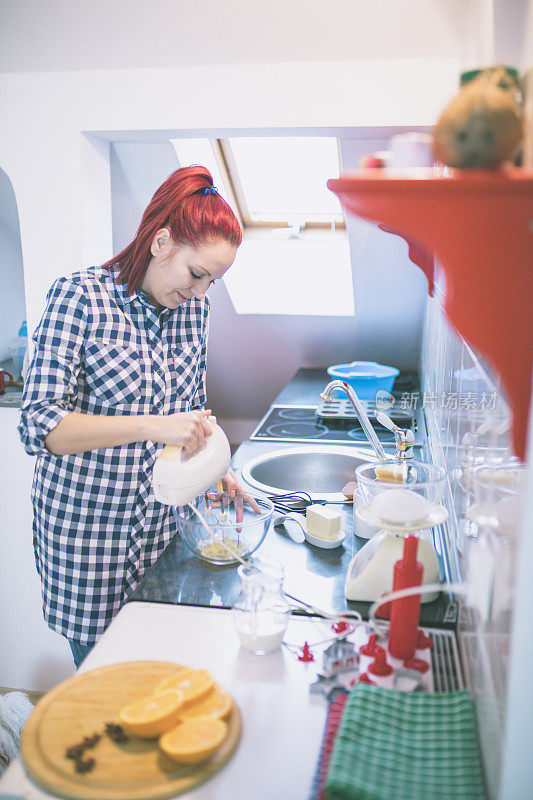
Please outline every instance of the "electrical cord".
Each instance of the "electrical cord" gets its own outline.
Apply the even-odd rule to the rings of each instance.
[[[299,599],[284,591],[285,596],[301,609],[305,611],[310,615],[316,616],[320,616],[321,618],[335,622],[350,620],[352,624],[364,624],[360,613],[354,610],[349,610],[339,613],[335,613],[327,612]]]
[[[418,594],[422,595],[429,592],[441,592],[445,590],[462,594],[466,594],[468,586],[464,583],[434,583],[414,586],[384,594],[376,601],[372,604],[369,610],[368,622],[375,632],[379,635],[383,635],[388,631],[389,623],[387,620],[378,620],[376,617],[377,610],[383,605],[393,600],[400,599]]]

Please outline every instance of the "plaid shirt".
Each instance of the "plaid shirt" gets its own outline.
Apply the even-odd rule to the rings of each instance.
[[[129,415],[168,414],[200,408],[206,401],[205,378],[209,299],[189,301],[175,310],[164,309],[159,315],[140,291],[130,297],[125,286],[114,282],[112,272],[97,266],[57,280],[48,294],[45,312],[33,337],[35,348],[24,387],[19,432],[27,453],[37,456],[32,491],[34,513],[33,532],[36,562],[42,585],[44,617],[52,629],[83,644],[94,644],[146,571],[156,560],[177,531],[171,509],[156,501],[151,490],[152,467],[163,445],[148,441],[60,456],[54,455],[45,447],[45,436],[71,411],[92,415]]]

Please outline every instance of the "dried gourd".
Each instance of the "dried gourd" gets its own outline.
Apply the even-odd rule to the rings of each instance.
[[[513,158],[519,150],[523,135],[523,128],[520,108],[514,96],[505,70],[495,68],[482,73],[465,86],[443,111],[435,127],[433,143],[435,156],[439,161],[451,167],[464,168],[488,168],[495,167]]]

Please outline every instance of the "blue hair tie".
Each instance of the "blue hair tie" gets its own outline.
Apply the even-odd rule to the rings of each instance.
[[[203,194],[206,195],[210,194],[214,195],[219,193],[217,187],[213,186],[211,187],[207,187],[203,189]]]

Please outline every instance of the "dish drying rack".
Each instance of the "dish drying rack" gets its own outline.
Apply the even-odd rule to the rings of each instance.
[[[344,397],[332,397],[325,400],[321,398],[320,402],[316,410],[316,416],[329,419],[340,419],[353,420],[357,418],[350,401]],[[396,410],[392,408],[383,408],[372,401],[367,401],[361,400],[361,404],[366,413],[370,418],[372,423],[375,412],[379,410],[384,410],[387,414],[396,424],[410,426],[414,419],[415,415],[410,409],[400,410]]]

